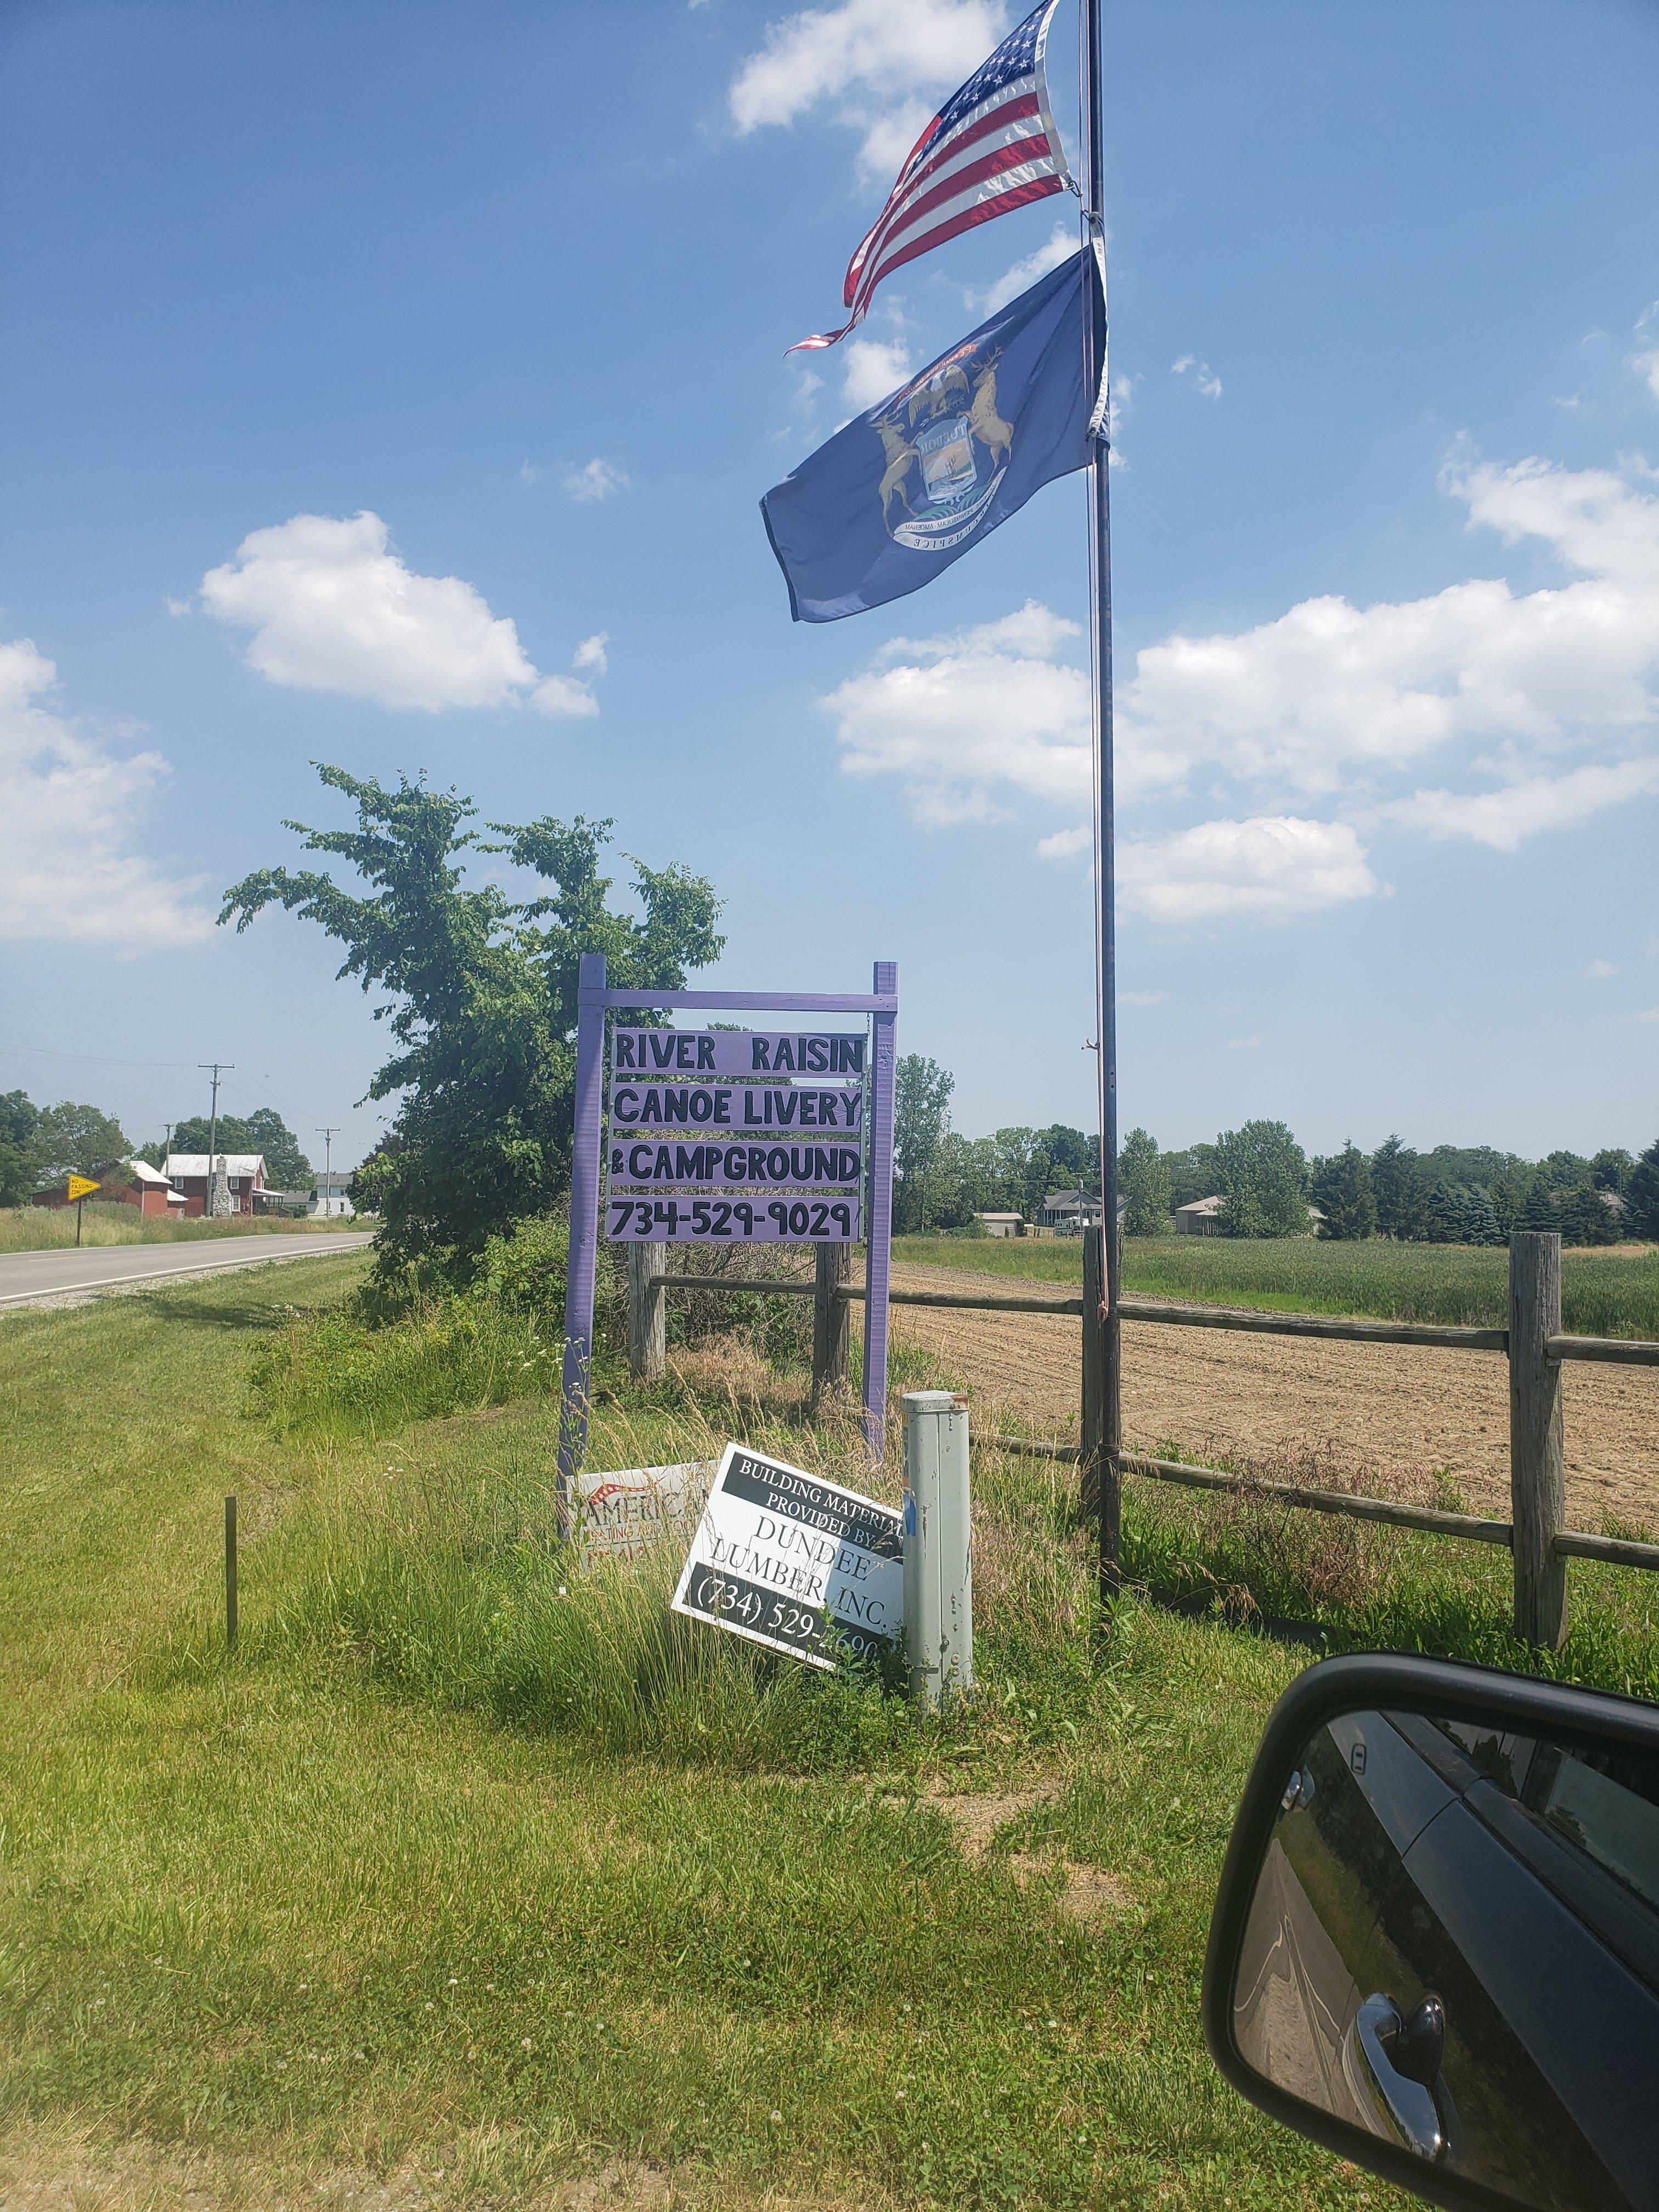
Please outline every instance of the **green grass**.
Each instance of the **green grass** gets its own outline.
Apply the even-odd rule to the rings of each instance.
[[[1507,1304],[1507,1254],[1500,1249],[1365,1243],[1173,1237],[1126,1239],[1123,1286],[1129,1293],[1274,1310],[1339,1314],[1437,1323],[1504,1326]],[[1569,1333],[1659,1340],[1659,1247],[1639,1252],[1569,1252],[1563,1256],[1563,1325]],[[1080,1245],[1075,1241],[907,1237],[895,1241],[896,1259],[1072,1286],[1081,1276]]]
[[[90,1246],[184,1243],[216,1238],[358,1230],[374,1224],[363,1219],[312,1220],[264,1216],[250,1219],[175,1219],[140,1216],[134,1206],[94,1201],[84,1204],[82,1243]],[[52,1250],[76,1245],[76,1208],[27,1207],[0,1209],[0,1252]]]
[[[291,1303],[337,1302],[365,1263],[348,1259],[15,1319],[0,1336],[0,1530],[8,1632],[0,1647],[0,2178],[149,2173],[187,2153],[195,2203],[266,2202],[278,2187],[332,2203],[386,2172],[413,2177],[434,2203],[498,2204],[617,2161],[659,2161],[691,2202],[829,2199],[867,2204],[1334,2206],[1357,2202],[1355,2178],[1242,2107],[1201,2053],[1195,1999],[1211,1886],[1256,1729],[1298,1658],[1262,1640],[1132,1603],[1103,1659],[1091,1639],[1090,1580],[1063,1480],[1018,1463],[981,1472],[984,1698],[974,1717],[926,1729],[869,1687],[805,1676],[711,1636],[675,1645],[650,1581],[596,1583],[559,1602],[547,1528],[556,1408],[543,1400],[405,1428],[395,1442],[278,1433],[247,1411],[246,1364]],[[702,1417],[665,1392],[653,1405],[598,1411],[594,1457],[673,1456],[707,1433]],[[244,1645],[229,1662],[215,1638],[221,1495],[242,1501]],[[1039,1792],[971,1857],[933,1791]],[[1067,1862],[1109,1872],[1120,1901],[1092,1926],[1060,1909]],[[792,1438],[796,1455],[838,1449],[829,1433]]]
[[[667,1565],[576,1578],[556,1546],[550,1492],[557,1407],[545,1395],[377,1427],[294,1416],[329,1384],[325,1362],[273,1412],[246,1384],[256,1354],[287,1340],[293,1307],[335,1310],[368,1267],[349,1256],[13,1319],[0,1334],[0,2191],[117,2176],[108,2203],[250,2203],[358,2201],[386,2174],[412,2203],[543,2203],[565,2178],[616,2172],[624,2197],[659,2166],[686,2202],[1224,2211],[1403,2203],[1249,2112],[1219,2081],[1200,2045],[1196,1998],[1210,1898],[1237,1792],[1266,1711],[1306,1654],[1232,1624],[1289,1613],[1327,1633],[1528,1664],[1507,1632],[1501,1554],[1129,1485],[1125,1558],[1141,1586],[1103,1637],[1067,1468],[975,1454],[979,1698],[972,1711],[924,1723],[873,1682],[823,1678],[665,1614]],[[843,1426],[799,1427],[791,1381],[727,1344],[647,1397],[606,1395],[593,1414],[593,1464],[678,1459],[738,1432],[893,1493],[894,1469],[867,1476]],[[1574,1563],[1572,1635],[1557,1671],[1652,1695],[1659,1671],[1646,1577]],[[241,1501],[243,1640],[228,1659],[218,1628],[221,1498]],[[1110,1887],[1092,1920],[1066,1909],[1081,1874]],[[951,1807],[978,1804],[990,1848],[969,1851]]]

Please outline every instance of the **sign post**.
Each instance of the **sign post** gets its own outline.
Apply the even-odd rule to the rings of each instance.
[[[76,1206],[76,1248],[82,1245],[82,1207],[85,1198],[102,1188],[99,1181],[71,1173],[67,1179],[67,1195]]]
[[[867,995],[608,988],[605,956],[588,954],[580,958],[574,1126],[558,1474],[561,1521],[565,1523],[586,1449],[592,1365],[595,1277],[599,1233],[617,1243],[867,1243],[864,1400],[866,1444],[878,1461],[884,1443],[897,977],[896,963],[878,962]],[[610,1129],[605,1129],[606,1011],[641,1007],[867,1018],[870,1031],[620,1027],[612,1034]]]

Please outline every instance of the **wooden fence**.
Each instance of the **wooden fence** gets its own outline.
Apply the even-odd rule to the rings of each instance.
[[[1085,1507],[1098,1523],[1103,1586],[1117,1588],[1121,1481],[1123,1474],[1202,1489],[1267,1494],[1285,1505],[1508,1547],[1514,1557],[1514,1626],[1528,1641],[1557,1649],[1566,1633],[1566,1561],[1574,1557],[1659,1570],[1659,1546],[1577,1531],[1566,1526],[1561,1376],[1564,1363],[1577,1360],[1659,1367],[1659,1342],[1570,1335],[1562,1330],[1560,1237],[1553,1232],[1516,1231],[1510,1243],[1508,1326],[1490,1328],[1413,1323],[1122,1298],[1115,1322],[1100,1314],[1103,1249],[1097,1228],[1084,1237],[1084,1295],[1069,1297],[891,1290],[891,1304],[1072,1316],[1082,1322],[1080,1446],[1007,1436],[990,1439],[1000,1449],[1079,1462]],[[1372,1344],[1399,1344],[1504,1355],[1509,1362],[1511,1517],[1508,1522],[1253,1478],[1125,1451],[1121,1447],[1118,1323],[1122,1321]],[[629,1248],[629,1353],[636,1374],[647,1378],[660,1370],[665,1347],[664,1294],[674,1290],[804,1296],[814,1299],[813,1399],[847,1381],[849,1306],[866,1292],[851,1280],[848,1247],[819,1247],[812,1280],[760,1279],[666,1273],[661,1245]]]

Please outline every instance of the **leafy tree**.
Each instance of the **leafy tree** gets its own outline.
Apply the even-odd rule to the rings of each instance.
[[[23,1204],[35,1188],[38,1174],[37,1133],[40,1114],[23,1091],[19,1090],[0,1096],[0,1206],[15,1206]]]
[[[1218,1193],[1220,1180],[1217,1146],[1200,1142],[1185,1149],[1164,1155],[1170,1168],[1171,1182],[1171,1206],[1173,1210]]]
[[[1377,1219],[1370,1158],[1347,1139],[1340,1154],[1313,1162],[1312,1200],[1325,1218],[1317,1226],[1320,1237],[1334,1241],[1349,1241],[1370,1237],[1376,1232]]]
[[[356,805],[356,827],[326,831],[289,822],[308,850],[338,855],[368,887],[362,895],[343,890],[323,872],[258,869],[227,891],[220,920],[243,928],[274,903],[316,922],[346,951],[339,973],[386,993],[375,1018],[386,1019],[398,1048],[371,1081],[370,1097],[401,1097],[390,1141],[356,1176],[361,1201],[382,1216],[375,1267],[383,1288],[399,1281],[411,1264],[463,1283],[472,1279],[488,1239],[520,1218],[550,1214],[568,1189],[573,1127],[577,967],[581,952],[605,952],[613,988],[640,990],[639,1017],[650,1018],[653,992],[682,988],[687,971],[714,960],[725,942],[714,927],[720,908],[709,883],[677,865],[658,871],[633,862],[640,920],[611,912],[599,862],[612,824],[544,818],[525,826],[492,823],[501,842],[488,843],[465,825],[477,811],[466,799],[401,778],[394,788],[323,764],[319,778]],[[505,858],[544,879],[547,894],[516,902],[497,884],[464,882],[465,857],[471,848]]]
[[[901,1232],[914,1233],[927,1226],[929,1186],[942,1142],[950,1129],[950,1100],[954,1089],[954,1076],[930,1058],[908,1054],[900,1057],[896,1068],[894,1139],[895,1225]]]
[[[218,1152],[264,1155],[270,1183],[281,1189],[297,1190],[309,1186],[313,1172],[311,1162],[301,1151],[297,1139],[274,1109],[263,1107],[246,1117],[220,1115],[215,1133],[209,1115],[190,1116],[173,1124],[172,1150],[176,1152],[207,1153],[210,1133],[215,1133]]]
[[[40,1112],[34,1138],[37,1179],[42,1186],[53,1186],[72,1173],[102,1180],[107,1170],[125,1164],[131,1156],[131,1148],[116,1120],[92,1105],[65,1101]]]
[[[1592,1178],[1597,1188],[1610,1191],[1621,1196],[1626,1193],[1636,1164],[1630,1152],[1623,1148],[1608,1148],[1598,1152],[1593,1158],[1590,1164]]]
[[[1626,1209],[1624,1224],[1627,1234],[1636,1237],[1659,1241],[1659,1139],[1643,1152],[1632,1171],[1625,1194]]]
[[[1391,1134],[1371,1157],[1372,1182],[1379,1233],[1402,1241],[1421,1240],[1427,1235],[1428,1181],[1416,1152],[1404,1145],[1398,1134]]]
[[[1553,1190],[1564,1191],[1577,1186],[1591,1167],[1590,1162],[1571,1152],[1562,1150],[1553,1152],[1540,1164]]]
[[[1218,1137],[1217,1147],[1224,1233],[1232,1237],[1278,1237],[1307,1234],[1310,1227],[1307,1208],[1307,1164],[1304,1153],[1287,1126],[1279,1121],[1252,1121]]]
[[[1170,1176],[1167,1160],[1161,1156],[1155,1139],[1139,1127],[1129,1133],[1121,1147],[1119,1166],[1119,1194],[1126,1207],[1125,1234],[1136,1237],[1159,1237],[1169,1232],[1170,1208]]]

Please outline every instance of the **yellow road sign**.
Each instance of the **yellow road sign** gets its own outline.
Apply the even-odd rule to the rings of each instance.
[[[68,1179],[67,1196],[70,1201],[78,1200],[101,1188],[100,1182],[71,1173]]]

